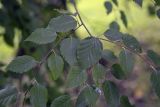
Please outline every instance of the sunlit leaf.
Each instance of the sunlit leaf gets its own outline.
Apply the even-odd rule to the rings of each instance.
[[[67,32],[67,31],[75,29],[77,25],[77,22],[72,16],[68,15],[62,15],[60,16],[59,16],[55,18],[51,19],[51,22],[50,20],[49,24],[47,28],[51,29],[57,32]]]
[[[51,107],[72,107],[71,99],[70,96],[66,95],[62,95],[64,96],[61,96],[57,98],[52,102]]]
[[[100,39],[95,38],[91,37],[93,38],[87,38],[81,41],[80,42],[80,43],[77,50],[77,59],[80,66],[81,67],[84,69],[88,68],[92,66],[98,62],[101,57],[102,51],[102,43],[98,40]]]
[[[66,38],[68,39],[64,39],[61,43],[60,49],[61,53],[66,61],[72,66],[72,65],[76,65],[78,62],[77,61],[76,50],[77,52],[77,47],[79,44],[79,40],[75,38]]]
[[[103,88],[104,95],[107,103],[109,107],[118,107],[119,106],[120,98],[119,92],[117,87],[113,82],[109,81],[105,81],[103,84],[102,88]]]
[[[15,59],[11,61],[9,65],[7,66],[7,70],[18,73],[23,73],[28,71],[35,67],[37,64],[37,62],[33,57],[25,55],[23,56],[19,56],[15,58]]]
[[[122,37],[124,45],[130,49],[135,52],[141,53],[142,51],[141,46],[137,39],[134,37],[128,34],[124,34],[126,35],[122,35],[124,36]]]
[[[48,66],[52,76],[54,80],[58,79],[61,75],[63,71],[64,63],[62,58],[61,57],[61,56],[54,54],[53,54],[49,56],[48,61]]]
[[[70,71],[69,72],[67,79],[67,87],[71,88],[79,86],[83,84],[87,79],[87,75],[85,70],[82,70],[78,67],[72,67]]]
[[[44,86],[37,84],[33,86],[30,91],[31,98],[30,99],[31,103],[33,107],[46,107],[48,92],[47,94],[47,90]]]
[[[57,35],[54,30],[53,32],[51,29],[39,28],[37,29],[33,32],[31,34],[25,41],[30,41],[37,44],[47,44],[52,42],[56,39]]]
[[[120,64],[122,68],[122,69],[126,75],[128,74],[133,70],[135,62],[135,59],[132,53],[126,50],[122,50],[119,55],[119,58]]]
[[[12,86],[10,86],[5,88],[1,90],[0,91],[0,105],[4,105],[7,106],[12,104],[15,103],[18,95],[18,92],[16,88]]]
[[[76,107],[94,107],[98,98],[98,93],[96,93],[96,91],[91,87],[87,87],[85,88],[81,91],[79,96],[78,97],[77,101],[76,102]]]

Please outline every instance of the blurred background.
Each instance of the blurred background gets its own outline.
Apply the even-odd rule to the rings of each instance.
[[[39,60],[44,56],[52,45],[53,44],[42,46],[24,42],[24,39],[28,37],[32,31],[40,27],[46,27],[50,19],[59,15],[57,9],[70,11],[74,13],[75,11],[71,4],[66,0],[0,0],[0,89],[6,85],[6,83],[17,85],[22,82],[24,89],[32,84],[30,82],[35,74],[32,74],[32,71],[26,74],[18,74],[9,73],[5,71],[5,67],[14,57],[27,54],[32,56]],[[120,31],[128,33],[134,35],[140,42],[144,50],[152,49],[160,54],[160,21],[155,14],[155,10],[153,0],[144,0],[143,6],[142,8],[133,2],[133,0],[118,0],[119,7],[113,5],[113,9],[111,13],[107,15],[107,11],[104,5],[106,0],[77,0],[77,5],[81,15],[85,23],[94,36],[101,36],[105,30],[109,28],[109,24],[114,21],[117,21],[120,26]],[[134,72],[124,81],[116,81],[122,88],[122,92],[129,96],[130,99],[133,104],[136,104],[136,107],[160,107],[160,102],[155,94],[154,94],[149,81],[150,73],[151,72],[141,59],[137,58],[136,67],[135,65]],[[49,102],[58,96],[66,92],[64,85],[64,78],[60,79],[56,81],[52,81],[46,73],[47,69],[43,67],[41,73],[36,75],[39,80],[40,81],[48,86],[48,91],[50,95]],[[80,38],[84,38],[89,36],[82,26],[80,29],[78,29],[74,35]],[[114,45],[109,43],[104,43],[104,48],[113,50],[117,56],[120,50],[120,49]],[[128,24],[127,28],[121,20],[119,10],[123,10],[125,12]],[[106,107],[105,104],[97,103],[98,107]],[[27,103],[29,103],[29,99],[26,99],[26,106],[27,107]],[[18,81],[22,79],[24,81]],[[40,77],[43,75],[43,78]]]

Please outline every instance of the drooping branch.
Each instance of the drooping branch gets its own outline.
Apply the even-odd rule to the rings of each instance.
[[[101,40],[109,42],[114,44],[122,48],[124,48],[128,50],[132,53],[135,54],[141,58],[153,71],[157,72],[155,65],[149,60],[147,59],[150,59],[141,54],[135,52],[131,49],[123,45],[119,44],[116,43],[116,42],[106,39],[96,37],[100,40]],[[90,36],[92,36],[92,35],[84,23],[81,17],[75,2],[75,0],[73,0],[71,1],[76,11],[76,13],[77,13],[80,20],[82,24]]]
[[[148,58],[142,54],[134,52],[133,50],[127,47],[122,44],[118,44],[115,42],[110,40],[97,37],[100,41],[101,40],[112,43],[120,47],[128,50],[132,53],[138,56],[150,67],[153,71],[157,72],[157,71],[154,64],[149,60],[148,59],[150,58]]]

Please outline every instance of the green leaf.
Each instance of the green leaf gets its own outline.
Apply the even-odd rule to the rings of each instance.
[[[51,107],[72,107],[72,104],[70,96],[66,95],[62,95],[64,96],[61,96],[57,98],[52,102]]]
[[[111,50],[106,49],[104,50],[103,50],[102,54],[102,58],[103,58],[107,61],[111,63],[115,63],[117,61],[117,57],[115,55]]]
[[[60,48],[61,53],[66,61],[72,66],[75,65],[77,65],[78,62],[77,61],[76,51],[80,41],[78,39],[74,38],[66,38],[68,39],[64,39],[61,43]]]
[[[159,55],[155,52],[151,50],[148,50],[147,52],[147,56],[151,59],[156,66],[160,66],[160,55]]]
[[[128,34],[125,34],[122,38],[124,45],[130,49],[135,52],[141,53],[142,51],[140,44],[135,37],[132,36]]]
[[[113,3],[117,6],[118,6],[118,1],[116,0],[112,0]]]
[[[108,29],[104,34],[104,36],[110,40],[115,41],[121,41],[122,37],[123,34],[116,29],[111,28],[113,29]]]
[[[143,4],[143,0],[135,0],[133,1],[137,4],[138,4],[141,8]]]
[[[111,30],[112,29],[119,31],[120,29],[120,27],[117,22],[113,21],[109,26]]]
[[[28,71],[35,67],[36,67],[37,63],[37,62],[33,57],[24,55],[25,56],[19,56],[17,57],[13,60],[11,62],[7,67],[7,70],[18,73],[23,73]]]
[[[86,69],[92,66],[98,62],[100,60],[102,52],[102,43],[98,40],[100,39],[95,38],[91,37],[93,38],[88,38],[81,41],[80,42],[80,43],[77,50],[77,59],[80,66],[81,67],[84,69]]]
[[[151,75],[151,79],[150,80],[153,88],[158,97],[160,98],[160,71],[158,67],[157,72],[153,71]]]
[[[55,18],[51,19],[51,22],[50,20],[49,24],[47,28],[51,29],[57,32],[67,32],[67,31],[75,29],[77,25],[77,22],[72,16],[68,15],[62,15],[60,16],[59,16]]]
[[[98,98],[98,93],[96,93],[96,91],[91,87],[87,87],[85,88],[81,91],[79,96],[78,97],[76,104],[76,107],[94,107],[96,104],[96,102]]]
[[[160,0],[154,0],[157,6],[158,5],[159,7],[160,3]]]
[[[120,63],[121,66],[123,71],[124,71],[126,75],[131,74],[129,73],[133,70],[135,62],[135,58],[134,58],[133,54],[126,50],[122,50],[119,55],[119,59]]]
[[[63,58],[62,60],[61,56],[55,54],[51,54],[48,59],[48,66],[52,76],[54,80],[57,80],[61,75],[63,71],[64,65]]]
[[[157,15],[160,20],[160,10],[159,8],[156,12]]]
[[[121,19],[126,28],[128,25],[127,18],[126,17],[126,13],[125,15],[124,11],[120,11]]]
[[[57,37],[57,35],[54,30],[42,28],[39,28],[37,29],[33,32],[31,34],[25,41],[30,41],[37,44],[47,44],[52,42],[55,41],[56,37]]]
[[[122,96],[121,95],[120,102],[121,107],[133,107],[135,106],[131,105],[127,96]]]
[[[3,36],[4,40],[9,46],[13,47],[14,45],[14,41],[15,33],[14,28],[7,24],[5,27],[5,32]],[[4,19],[5,19],[5,18],[4,17]]]
[[[118,107],[120,98],[119,92],[117,87],[113,82],[109,81],[105,81],[102,86],[105,98],[107,103],[109,107]]]
[[[95,81],[97,81],[103,79],[104,79],[106,73],[106,69],[100,64],[99,63],[97,64],[93,67],[93,77]]]
[[[18,92],[16,88],[12,86],[10,86],[5,88],[1,90],[0,91],[0,105],[4,105],[7,106],[12,104],[15,103],[18,95]]]
[[[31,103],[33,107],[46,107],[48,92],[47,94],[47,89],[43,86],[39,84],[37,84],[33,86],[30,91],[31,98],[30,99]]]
[[[112,11],[112,7],[113,9],[112,4],[108,1],[106,1],[104,5],[105,5],[105,7],[107,10],[107,14],[111,13]]]
[[[74,67],[76,66],[72,67],[70,71],[69,72],[67,79],[67,87],[71,88],[79,86],[83,84],[87,79],[87,75],[85,70],[82,70],[78,67]]]
[[[126,79],[127,75],[122,69],[120,65],[118,64],[114,64],[113,66],[112,64],[112,68],[111,72],[113,76],[114,74],[114,78],[115,77],[118,79]]]

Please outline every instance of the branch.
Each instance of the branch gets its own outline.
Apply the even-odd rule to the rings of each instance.
[[[83,21],[80,14],[76,5],[75,0],[72,0],[72,3],[74,7],[79,18],[81,22],[81,23],[84,27],[90,36],[92,37],[92,34],[91,33],[86,26]]]
[[[52,53],[53,51],[54,53],[54,49],[58,44],[61,40],[59,40],[55,46],[50,50],[49,51],[41,60],[38,66],[39,67],[45,62]],[[82,26],[82,24],[80,25],[76,28],[73,30],[68,34],[65,36],[68,36],[75,32],[76,30]]]
[[[150,68],[156,72],[157,72],[157,71],[154,64],[149,60],[148,61],[148,57],[147,59],[143,54],[140,54],[135,52],[131,49],[121,44],[117,44],[116,42],[110,40],[97,37],[97,39],[101,40],[112,43],[122,48],[124,48],[128,50],[132,53],[135,54],[141,58]]]

